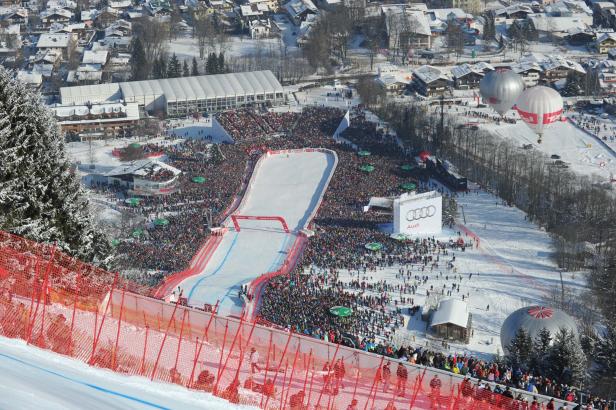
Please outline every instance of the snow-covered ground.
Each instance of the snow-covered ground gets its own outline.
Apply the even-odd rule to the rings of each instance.
[[[419,285],[416,295],[404,294],[404,298],[414,298],[414,305],[424,306],[428,290],[432,293],[445,289],[445,299],[454,282],[460,288],[459,292],[454,290],[451,297],[465,300],[469,305],[472,321],[473,334],[468,345],[449,343],[449,349],[443,347],[440,340],[426,336],[426,323],[420,320],[419,314],[412,316],[405,314],[405,327],[397,331],[393,338],[395,343],[416,346],[428,346],[433,349],[449,352],[468,353],[489,358],[498,352],[503,353],[500,343],[500,328],[506,317],[515,310],[522,307],[537,304],[552,305],[552,293],[561,289],[560,274],[558,268],[551,258],[554,251],[550,235],[528,220],[520,209],[504,205],[499,198],[475,187],[471,192],[457,197],[461,212],[458,222],[480,238],[479,247],[467,248],[465,252],[455,252],[455,270],[444,268],[443,263],[432,271],[429,267],[422,271],[421,266],[412,267],[413,275],[429,276],[427,283]],[[586,288],[584,274],[564,272],[562,276],[567,295],[576,294]],[[393,285],[405,283],[403,278],[397,277],[399,265],[370,274],[373,283],[384,280]],[[471,241],[459,227],[443,231],[437,238],[442,240],[457,239],[459,230],[466,241]],[[345,282],[357,278],[357,274],[346,271],[341,274],[340,279]],[[400,295],[391,291],[392,299],[400,301]],[[412,307],[410,303],[398,304],[400,308]],[[449,260],[451,256],[441,256],[441,260]],[[415,279],[407,280],[407,284],[415,284]]]
[[[0,337],[0,408],[5,409],[39,410],[102,409],[204,409],[212,410],[247,409],[252,407],[234,405],[210,394],[191,391],[176,385],[153,382],[146,378],[134,376],[128,377],[107,370],[97,369],[79,361],[31,346],[27,346],[23,341]]]
[[[146,143],[164,145],[169,145],[176,144],[182,140],[168,140],[162,137],[151,138],[146,140],[142,138],[134,137],[132,138],[121,138],[101,140],[86,142],[71,142],[66,144],[66,148],[69,158],[73,162],[83,164],[94,164],[100,166],[114,166],[121,165],[122,161],[119,158],[112,155],[112,151],[116,148],[124,148],[133,143]]]
[[[233,143],[233,140],[227,132],[214,117],[208,118],[203,117],[199,118],[188,118],[168,120],[165,124],[165,133],[170,136],[191,139],[207,139],[213,143]]]
[[[303,106],[312,106],[310,105],[321,106],[334,107],[342,109],[347,109],[362,103],[358,95],[355,90],[352,99],[345,98],[343,94],[347,87],[335,87],[332,85],[328,85],[314,88],[309,88],[305,90],[294,93],[297,103]]]
[[[454,106],[448,108],[448,113],[460,123],[477,123],[481,128],[489,131],[494,135],[504,139],[512,140],[519,146],[529,144],[549,156],[556,154],[576,173],[584,175],[598,175],[607,182],[616,171],[616,156],[612,150],[606,148],[593,137],[570,122],[558,122],[546,128],[541,145],[537,143],[537,136],[519,117],[515,111],[511,110],[505,115],[509,118],[513,118],[517,120],[516,124],[502,123],[498,124],[489,119],[478,117],[474,115],[467,115],[466,111],[483,113],[492,116],[496,115],[494,111],[489,108],[477,108],[470,102],[468,106]],[[433,108],[434,112],[437,112],[438,108]]]
[[[279,38],[261,39],[253,39],[244,36],[240,37],[231,37],[222,45],[221,50],[209,50],[209,52],[215,51],[217,52],[221,51],[225,53],[225,58],[234,57],[243,57],[243,56],[275,53],[280,53],[283,46]],[[199,55],[198,38],[182,37],[169,42],[169,50],[173,52],[181,60],[192,60],[193,56],[199,59]]]
[[[255,216],[281,216],[287,222],[290,232],[285,234],[279,221],[258,221],[244,220],[240,221],[240,232],[236,232],[232,224],[228,222],[229,229],[202,272],[183,281],[179,285],[191,305],[200,306],[204,303],[215,304],[218,299],[220,315],[239,314],[242,309],[242,302],[237,295],[241,286],[262,274],[277,270],[286,258],[286,253],[295,241],[298,231],[307,225],[313,212],[319,205],[321,197],[335,168],[335,158],[331,153],[315,152],[294,152],[289,154],[280,154],[269,156],[262,160],[254,175],[244,201],[235,214]]]

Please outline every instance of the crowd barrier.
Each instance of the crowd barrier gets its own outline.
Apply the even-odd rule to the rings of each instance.
[[[137,375],[212,393],[235,403],[251,405],[264,409],[345,409],[356,400],[356,409],[436,409],[483,409],[516,408],[511,400],[462,383],[462,378],[452,373],[427,368],[274,328],[259,325],[254,321],[218,316],[213,313],[150,297],[154,289],[133,283],[114,274],[71,258],[53,246],[34,242],[0,231],[0,334],[6,337],[23,339],[32,345],[78,359],[91,365],[129,375]],[[382,368],[391,362],[391,377]],[[538,396],[543,406],[549,399]]]

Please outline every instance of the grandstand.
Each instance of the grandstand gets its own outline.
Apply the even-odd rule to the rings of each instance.
[[[116,102],[137,103],[140,108],[151,113],[163,112],[172,117],[182,116],[198,112],[214,112],[246,106],[277,105],[284,103],[285,99],[283,88],[271,71],[246,72],[162,79],[66,87],[60,88],[61,106],[67,106]]]

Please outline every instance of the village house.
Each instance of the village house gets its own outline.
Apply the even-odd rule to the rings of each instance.
[[[439,68],[427,65],[424,65],[413,71],[413,85],[416,91],[423,96],[430,97],[444,94],[448,91],[450,84],[450,80],[445,73],[440,70]]]

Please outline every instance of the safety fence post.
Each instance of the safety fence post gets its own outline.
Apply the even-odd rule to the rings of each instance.
[[[427,368],[424,368],[424,370],[422,374],[419,378],[418,386],[417,387],[414,392],[410,405],[409,409],[412,410],[418,393],[421,388],[423,381]]]
[[[28,311],[28,318],[26,328],[26,340],[28,344],[30,340],[30,326],[34,308],[35,294],[36,294],[38,298],[38,292],[35,290],[38,288],[39,274],[39,270],[40,270],[39,266],[40,258],[37,258],[35,263],[34,270],[34,274],[32,286],[30,305]]]
[[[169,331],[171,325],[171,321],[174,317],[178,306],[182,296],[182,292],[181,291],[176,302],[175,303],[173,311],[171,317],[168,322],[159,351],[151,374],[150,378],[152,381],[154,377],[157,369],[161,354],[165,344]]]
[[[235,334],[226,359],[224,364],[222,367],[219,365],[218,370],[218,374],[217,381],[218,379],[219,381],[223,374],[229,359],[233,352],[237,338],[240,333],[242,329],[243,324],[243,320],[241,318],[240,321],[238,325],[238,328]],[[222,358],[222,354],[224,354],[224,350],[221,355],[221,360]]]
[[[145,360],[147,348],[149,330],[149,326],[146,322],[145,327],[145,339],[143,352],[141,361],[139,375],[143,376],[145,372]]]
[[[266,360],[266,363],[263,386],[264,384],[264,387],[267,381],[268,369],[269,371],[270,355],[271,350],[273,335],[273,331],[272,333],[270,329],[270,336]],[[263,403],[263,390],[262,393],[260,402],[259,407],[261,407]]]
[[[340,345],[339,343],[338,343],[328,371],[328,373],[326,381],[324,384],[323,389],[322,388],[317,401],[316,406],[316,407],[320,407],[320,402],[324,391],[331,383],[331,373],[332,373],[331,369],[333,368],[336,358]]]
[[[381,356],[381,359],[373,380],[373,384],[372,385],[367,400],[366,398],[366,403],[363,410],[367,410],[370,400],[372,396],[373,390],[376,390],[377,386],[378,378],[381,373],[382,366],[384,361],[384,356]]]
[[[359,356],[357,356],[357,370],[356,381],[355,379],[353,394],[352,399],[353,401],[356,397],[357,390],[359,382],[360,374],[361,373],[360,370]]]
[[[195,357],[194,359],[193,366],[189,380],[189,386],[191,386],[194,379],[194,375],[196,368],[197,363],[204,343],[207,339],[209,328],[212,321],[217,312],[218,300],[212,312],[207,324],[204,328],[203,336],[200,344],[197,337],[198,350],[196,349]]]
[[[272,383],[274,386],[281,366],[287,351],[288,346],[290,342],[293,332],[291,331],[288,338],[283,352],[276,370],[276,374],[274,376]],[[268,405],[270,397],[268,394],[268,398],[267,398],[265,403],[264,408],[267,408],[267,403]]]
[[[118,273],[116,272],[110,291],[108,299],[101,319],[101,323],[97,333],[95,337],[93,345],[93,349],[89,361],[88,359],[88,364],[93,364],[93,360],[94,358],[95,352],[105,320],[106,315],[112,298],[113,298],[113,293],[115,289],[118,279]]]
[[[223,338],[223,343],[221,349],[221,353],[219,361],[217,368],[218,372],[217,375],[219,376],[219,372],[222,365],[222,361],[224,354],[224,349],[226,344],[226,340],[228,331],[228,319],[225,324],[225,330]],[[219,378],[218,376],[213,390],[214,394],[216,395],[219,382]]]
[[[308,363],[305,366],[306,372],[304,380],[303,385],[302,391],[306,392],[307,380],[308,380],[309,368],[312,360],[312,349],[311,347],[308,359]]]
[[[293,361],[292,366],[292,368],[289,380],[289,384],[287,388],[286,396],[284,398],[281,403],[281,409],[282,409],[288,398],[290,389],[291,387],[291,383],[292,383],[295,370],[296,363],[300,348],[301,344],[301,339],[298,338],[297,343],[298,341],[298,344]]]
[[[307,403],[309,403],[311,402],[311,398],[313,386],[315,372],[314,363],[314,358],[313,361],[311,369],[311,375],[309,391]]]
[[[284,409],[285,397],[285,390],[287,379],[288,369],[289,365],[287,359],[287,364],[286,362],[285,366],[284,374],[281,387],[280,410]],[[290,384],[290,379],[289,382]]]
[[[185,309],[183,312],[180,330],[180,332],[177,351],[176,354],[174,365],[173,369],[177,370],[177,366],[179,358],[179,354],[180,352],[183,335],[184,325],[186,316],[188,311]]]
[[[47,288],[49,272],[52,264],[55,257],[56,250],[57,248],[55,243],[51,253],[50,259],[45,270],[45,274],[42,285],[38,293],[36,308],[33,316],[31,322],[29,322],[27,344],[29,344],[31,340],[32,332],[35,324],[39,306],[40,305],[41,297],[46,298],[46,288]],[[41,334],[42,334],[44,323],[44,310],[43,313],[43,323],[41,326]],[[44,305],[46,304],[46,300],[43,301]]]
[[[117,353],[120,334],[122,319],[124,308],[125,290],[125,286],[122,291],[120,310],[116,335],[116,339],[114,348],[112,356],[112,369],[116,370],[117,360]]]
[[[75,319],[77,305],[77,301],[79,292],[79,286],[81,275],[80,276],[81,270],[81,265],[80,268],[78,272],[77,273],[76,280],[76,284],[74,298],[73,309],[71,319],[70,331],[68,351],[72,353],[73,335],[73,334]]]

